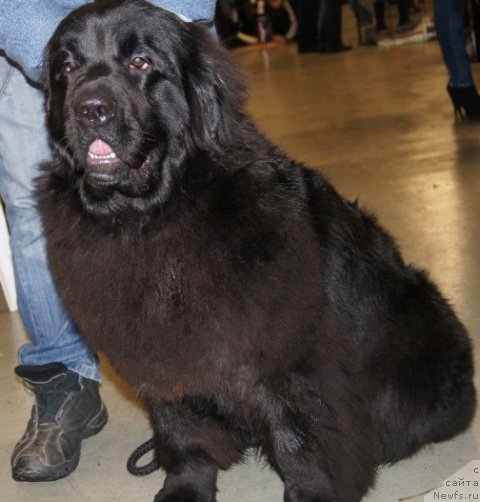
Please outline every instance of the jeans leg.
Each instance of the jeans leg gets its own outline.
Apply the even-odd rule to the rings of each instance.
[[[465,24],[464,3],[459,0],[435,0],[435,22],[438,40],[449,75],[450,80],[449,84],[454,87],[466,87],[474,85],[474,81],[469,60],[465,46]]]
[[[12,250],[19,308],[21,316],[31,341],[20,348],[18,356],[20,364],[37,365],[60,361],[70,369],[89,379],[99,380],[99,370],[96,358],[76,329],[66,313],[57,295],[47,262],[45,243],[41,222],[32,193],[33,182],[38,173],[38,163],[49,158],[50,153],[44,125],[43,94],[27,82],[21,72],[12,67],[4,58],[0,57],[0,191],[4,203],[11,234],[10,245]]]

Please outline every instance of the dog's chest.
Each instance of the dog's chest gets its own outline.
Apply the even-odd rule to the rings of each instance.
[[[153,232],[147,235],[134,235],[130,233],[98,235],[94,238],[83,239],[73,235],[66,240],[64,235],[58,240],[50,239],[51,262],[65,302],[82,331],[98,345],[103,345],[105,333],[125,333],[125,337],[132,333],[138,338],[154,337],[156,333],[188,332],[194,323],[198,329],[199,321],[209,319],[214,322],[214,315],[228,300],[225,294],[235,279],[235,274],[230,270],[231,266],[221,255],[227,252],[208,242],[208,237],[200,238],[187,229],[178,225],[174,231]]]

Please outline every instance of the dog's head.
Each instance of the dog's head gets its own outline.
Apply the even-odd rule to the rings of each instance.
[[[58,26],[45,51],[44,80],[47,93],[47,123],[57,158],[52,168],[59,175],[72,177],[84,208],[93,215],[113,215],[132,210],[141,212],[164,202],[181,173],[183,164],[198,151],[217,151],[226,147],[235,133],[235,125],[241,117],[243,86],[236,66],[205,27],[181,21],[178,17],[141,0],[114,1],[104,0],[77,9]]]

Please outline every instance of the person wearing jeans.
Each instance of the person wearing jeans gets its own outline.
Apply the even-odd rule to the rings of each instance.
[[[452,101],[457,116],[476,121],[480,121],[480,99],[475,84],[471,68],[470,60],[466,50],[465,27],[465,4],[463,0],[436,0],[434,13],[437,36],[449,77],[447,91]]]
[[[44,233],[33,195],[34,180],[39,173],[38,165],[51,157],[45,128],[44,97],[41,88],[41,58],[44,47],[59,22],[73,9],[89,2],[82,0],[44,0],[38,3],[27,0],[2,0],[0,7],[0,129],[0,195],[4,204],[11,235],[10,245],[12,251],[20,315],[31,341],[21,347],[18,354],[19,365],[14,371],[34,393],[35,401],[25,433],[15,447],[11,458],[13,478],[19,481],[46,481],[58,479],[71,473],[78,464],[82,440],[99,431],[107,421],[107,412],[98,392],[100,373],[97,359],[78,332],[65,310],[58,296],[48,267]],[[151,3],[169,10],[188,21],[212,22],[216,0],[156,0]]]

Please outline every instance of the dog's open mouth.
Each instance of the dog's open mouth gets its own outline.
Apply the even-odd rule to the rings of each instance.
[[[150,173],[151,153],[148,155],[137,164],[136,162],[128,163],[120,156],[115,152],[114,147],[101,138],[96,138],[89,144],[86,159],[85,174],[88,179],[90,184],[105,186],[115,186],[123,179],[127,177],[131,180],[136,179],[142,183],[149,179]]]
[[[95,139],[90,145],[88,149],[87,158],[87,164],[92,167],[97,168],[106,168],[106,170],[111,167],[115,166],[121,162],[114,151],[112,147],[107,143],[101,139]]]

